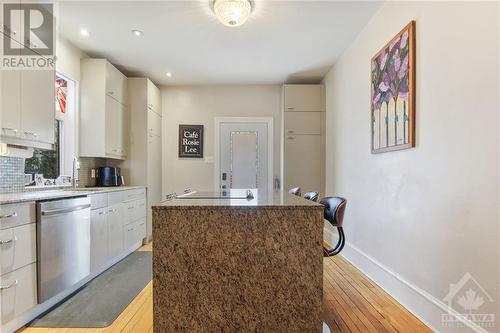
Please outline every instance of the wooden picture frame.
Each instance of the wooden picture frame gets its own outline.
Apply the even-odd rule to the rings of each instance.
[[[371,76],[370,87],[371,93],[370,104],[371,126],[371,152],[374,154],[411,148],[415,147],[415,21],[411,21],[377,53],[371,58]]]

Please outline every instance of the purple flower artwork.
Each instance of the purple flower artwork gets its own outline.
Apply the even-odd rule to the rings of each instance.
[[[415,78],[414,71],[415,67],[414,46],[414,41],[415,22],[412,21],[374,56],[371,61],[371,94],[372,152],[377,153],[414,147],[414,82]]]

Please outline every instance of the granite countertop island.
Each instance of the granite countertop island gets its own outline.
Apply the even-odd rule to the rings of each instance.
[[[154,237],[153,266],[154,332],[322,332],[322,288],[323,282],[322,251],[323,229],[323,206],[304,199],[279,192],[269,193],[255,193],[253,198],[246,199],[241,193],[222,197],[217,193],[197,193],[168,201],[153,207],[153,231]]]

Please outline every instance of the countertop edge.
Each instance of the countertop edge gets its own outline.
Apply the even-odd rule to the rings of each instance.
[[[81,188],[77,191],[73,191],[69,189],[65,189],[57,190],[52,189],[32,191],[28,191],[13,193],[6,193],[0,194],[0,205],[12,204],[21,203],[32,202],[55,199],[94,195],[115,192],[131,190],[146,189],[146,186],[128,186],[124,187],[116,187],[102,188],[102,190],[90,190],[86,191]],[[22,195],[27,193],[40,193],[40,197],[34,197],[32,196],[24,198],[23,199]],[[1,199],[2,196],[12,196],[12,198]],[[46,196],[43,196],[44,192],[50,192]]]
[[[317,204],[319,205],[267,205],[235,205],[231,206],[227,205],[194,205],[172,206],[152,206],[153,211],[174,210],[195,210],[218,209],[282,209],[280,210],[289,209],[316,209],[322,211],[324,210],[324,206]]]

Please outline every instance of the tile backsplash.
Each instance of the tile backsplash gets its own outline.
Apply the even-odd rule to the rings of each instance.
[[[25,160],[24,158],[16,157],[0,156],[0,193],[6,193],[19,192],[24,191],[24,174]]]
[[[18,157],[0,156],[0,193],[9,193],[20,192],[30,190],[34,190],[25,188],[24,183],[24,177],[25,159]],[[91,169],[108,165],[120,167],[121,161],[119,161],[102,158],[82,157],[80,160],[79,183],[79,187],[95,186],[95,179],[91,179]]]

